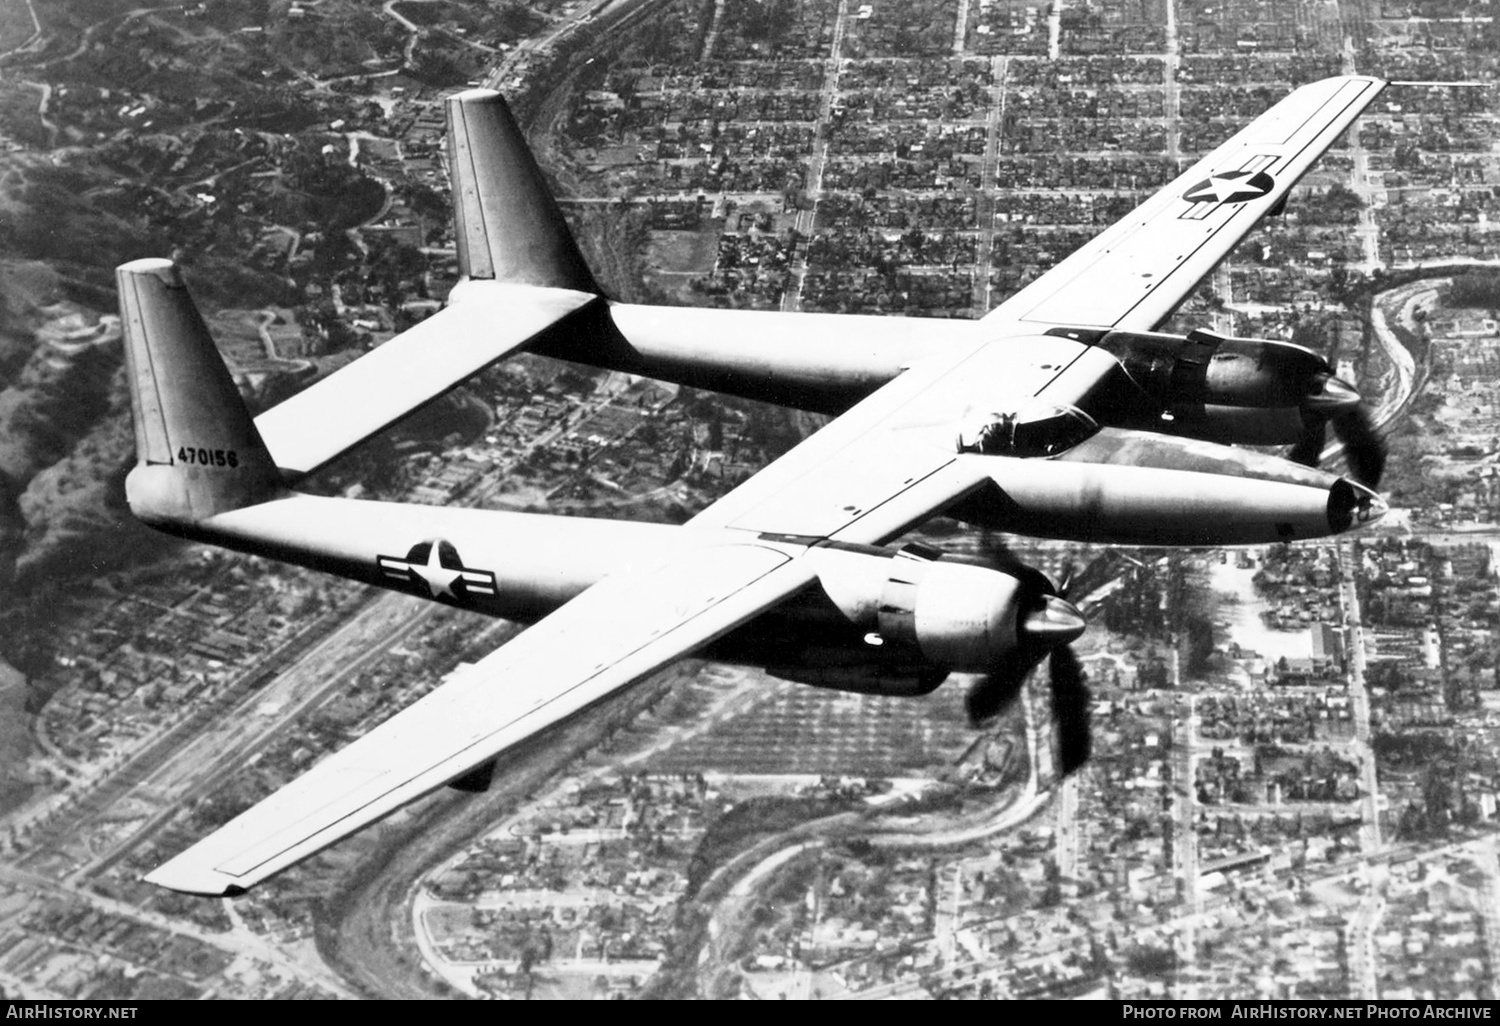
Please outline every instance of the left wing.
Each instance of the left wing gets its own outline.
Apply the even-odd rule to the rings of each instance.
[[[150,882],[188,893],[220,895],[237,893],[473,769],[520,741],[643,678],[666,663],[709,642],[806,585],[814,575],[807,561],[795,559],[797,548],[746,540],[693,546],[664,563],[606,579],[427,696],[340,751],[145,877]]]
[[[1297,89],[1132,212],[992,311],[983,322],[1006,332],[1045,329],[1059,325],[1151,331],[1161,323],[1259,221],[1283,202],[1293,185],[1384,88],[1385,82],[1371,77],[1347,76],[1318,81]]]

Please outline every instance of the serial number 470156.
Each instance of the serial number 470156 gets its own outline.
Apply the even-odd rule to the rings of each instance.
[[[238,466],[238,457],[235,450],[197,448],[191,447],[180,447],[177,456],[177,460],[183,463],[234,468]]]

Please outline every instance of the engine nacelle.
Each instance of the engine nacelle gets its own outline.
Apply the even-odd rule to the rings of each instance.
[[[819,576],[826,594],[853,625],[864,632],[866,643],[905,658],[916,656],[926,665],[962,672],[981,672],[1017,648],[1017,624],[1024,598],[1022,583],[1016,576],[994,569],[944,558],[940,551],[914,544],[873,562],[862,553],[833,549],[820,553]]]
[[[1306,348],[1286,342],[1222,337],[1202,330],[1183,337],[1156,333],[1108,332],[1093,343],[1115,356],[1140,395],[1137,403],[1126,402],[1097,418],[1114,426],[1143,429],[1232,444],[1263,445],[1293,444],[1302,438],[1309,416],[1326,416],[1359,403],[1359,395],[1336,376],[1326,360]]]
[[[828,545],[814,549],[807,557],[816,561],[820,586],[711,645],[704,653],[712,658],[759,665],[775,676],[821,687],[872,694],[909,696],[930,693],[952,672],[985,673],[1000,665],[1039,659],[1050,647],[1073,640],[1083,629],[1083,620],[1074,607],[1051,594],[1051,585],[1041,573],[1020,566],[1011,572],[964,561],[923,545],[909,545],[897,551],[863,546]]]
[[[803,651],[804,661],[787,665],[769,665],[765,667],[766,673],[778,678],[825,689],[893,697],[918,697],[931,693],[947,679],[948,671],[940,669],[907,668],[889,665],[878,660],[848,665],[838,665],[807,658],[814,654]]]

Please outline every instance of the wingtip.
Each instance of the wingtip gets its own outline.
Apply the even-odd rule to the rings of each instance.
[[[156,278],[170,288],[181,288],[183,284],[180,270],[174,261],[164,258],[140,258],[117,266],[116,271],[118,279],[123,283],[127,279],[148,276]]]
[[[504,97],[498,90],[482,87],[475,87],[453,94],[449,97],[450,101],[460,105],[477,103],[498,102],[505,103]]]
[[[183,860],[179,858],[170,861],[142,877],[145,882],[170,890],[186,894],[209,897],[234,897],[245,893],[248,888],[219,871],[182,864]]]

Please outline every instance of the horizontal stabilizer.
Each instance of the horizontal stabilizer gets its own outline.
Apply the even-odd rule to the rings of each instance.
[[[305,475],[509,354],[596,299],[592,294],[563,289],[472,281],[457,287],[448,307],[314,385],[260,415],[254,422],[284,477],[290,480]]]

